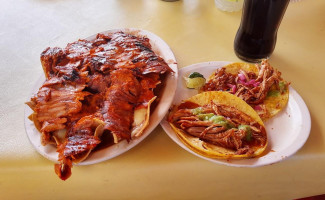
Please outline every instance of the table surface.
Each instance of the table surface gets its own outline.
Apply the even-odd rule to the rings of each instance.
[[[325,193],[325,112],[324,100],[325,92],[323,84],[325,69],[324,63],[325,53],[325,0],[304,0],[294,3],[290,3],[279,30],[276,48],[270,60],[271,64],[279,69],[285,79],[290,81],[292,86],[301,96],[309,108],[312,124],[310,135],[304,146],[294,155],[279,163],[257,168],[241,168],[224,166],[204,160],[189,153],[172,141],[159,125],[148,137],[133,149],[113,159],[94,165],[73,167],[73,176],[65,182],[59,179],[54,172],[53,163],[38,154],[29,141],[24,128],[24,102],[28,100],[34,83],[43,73],[39,58],[41,52],[48,46],[56,46],[63,47],[68,43],[109,29],[131,27],[148,30],[162,38],[173,50],[180,68],[196,63],[208,61],[240,61],[233,52],[233,41],[240,22],[241,12],[229,13],[221,11],[216,8],[213,0],[183,0],[175,2],[166,2],[159,0],[99,0],[95,1],[75,0],[25,0],[7,1],[1,0],[0,13],[0,65],[1,69],[0,90],[0,124],[1,128],[0,141],[0,199],[89,199],[93,197],[97,199],[256,199],[292,199]]]

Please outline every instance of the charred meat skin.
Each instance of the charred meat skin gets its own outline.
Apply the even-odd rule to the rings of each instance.
[[[105,129],[107,129],[117,136],[119,140],[124,139],[130,140],[130,132],[131,126],[133,122],[133,115],[135,106],[140,93],[140,84],[131,71],[127,69],[122,69],[120,70],[114,70],[110,75],[112,83],[110,88],[106,91],[105,96],[104,105],[100,111],[106,124]]]
[[[83,154],[95,148],[101,141],[100,137],[94,136],[95,128],[87,125],[87,120],[92,118],[103,122],[105,130],[116,137],[118,141],[125,139],[129,141],[131,137],[131,130],[133,121],[134,109],[147,106],[149,101],[155,96],[154,91],[157,85],[161,83],[160,75],[172,71],[164,60],[153,52],[148,38],[122,32],[116,32],[105,34],[98,34],[94,41],[80,40],[69,44],[64,48],[46,48],[41,54],[41,60],[46,80],[35,96],[31,98],[31,104],[35,114],[35,118],[40,125],[41,136],[43,145],[56,143],[60,164],[55,166],[55,170],[59,177],[64,180],[70,176],[72,164],[76,156]],[[66,131],[64,142],[58,144],[57,131]]]

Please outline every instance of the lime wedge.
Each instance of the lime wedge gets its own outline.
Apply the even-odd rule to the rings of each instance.
[[[192,89],[198,89],[200,88],[205,84],[206,80],[204,77],[197,77],[193,78],[185,78],[186,83],[186,87]]]
[[[193,78],[200,77],[204,78],[204,76],[198,72],[193,72],[187,77],[189,78]]]

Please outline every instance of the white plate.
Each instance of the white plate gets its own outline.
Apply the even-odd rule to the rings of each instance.
[[[78,165],[87,165],[96,163],[104,161],[110,159],[119,155],[127,151],[132,148],[146,138],[159,123],[167,112],[170,106],[174,96],[176,88],[178,75],[178,71],[175,57],[169,46],[160,38],[156,35],[150,32],[145,30],[134,29],[128,28],[130,29],[116,29],[103,32],[101,33],[107,33],[119,31],[124,31],[128,33],[132,33],[141,36],[145,36],[150,39],[150,43],[154,52],[165,60],[174,73],[169,73],[166,78],[166,84],[165,88],[169,89],[164,90],[159,103],[153,112],[150,117],[150,121],[148,126],[145,130],[142,136],[129,142],[123,141],[119,143],[109,147],[91,153],[91,155],[85,160]],[[29,139],[32,144],[39,153],[45,157],[52,161],[57,162],[58,156],[55,146],[51,145],[42,146],[40,139],[40,133],[36,129],[34,125],[27,117],[33,112],[26,104],[25,111],[25,128]],[[31,94],[35,94],[42,85],[46,78],[42,77],[36,82]],[[95,39],[96,34],[87,38],[89,40]]]
[[[289,98],[288,105],[277,115],[272,119],[268,120],[265,124],[268,136],[268,146],[262,157],[249,159],[229,160],[216,159],[204,157],[196,153],[191,150],[181,142],[166,120],[165,117],[161,123],[163,128],[171,139],[183,148],[193,154],[209,161],[230,166],[245,167],[254,167],[266,165],[278,162],[292,155],[300,149],[304,144],[309,136],[311,125],[310,115],[307,107],[300,95],[290,86],[289,89]],[[175,105],[179,104],[183,100],[197,94],[197,90],[187,89],[185,85],[184,77],[186,77],[192,72],[199,72],[207,78],[218,68],[230,63],[224,61],[220,62],[216,61],[214,62],[209,62],[194,64],[179,70],[179,74],[178,85],[173,103]]]

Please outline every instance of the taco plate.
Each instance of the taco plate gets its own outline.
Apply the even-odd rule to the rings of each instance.
[[[185,144],[180,139],[167,121],[167,115],[161,122],[162,127],[170,138],[182,148],[192,154],[210,162],[229,166],[242,167],[257,167],[276,163],[284,160],[293,155],[303,146],[310,134],[311,122],[309,111],[304,101],[296,90],[291,86],[289,86],[289,99],[287,105],[275,116],[264,122],[265,128],[268,135],[268,143],[266,148],[261,155],[248,159],[223,159],[204,156],[194,151]],[[200,72],[203,76],[207,78],[216,71],[217,68],[220,68],[231,63],[227,61],[212,61],[208,62],[198,63],[183,68],[179,70],[179,77],[176,92],[172,104],[175,105],[179,105],[184,100],[188,99],[194,95],[198,94],[198,90],[192,89],[188,89],[184,80],[184,77],[188,77],[192,72]]]

